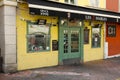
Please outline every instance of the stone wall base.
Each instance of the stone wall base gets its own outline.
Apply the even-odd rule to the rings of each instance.
[[[17,64],[3,64],[2,66],[4,74],[5,73],[10,73],[17,72]]]

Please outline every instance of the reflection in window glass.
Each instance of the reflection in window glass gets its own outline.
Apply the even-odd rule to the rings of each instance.
[[[68,20],[66,18],[62,18],[64,19],[61,19],[60,24],[62,26],[68,26]]]
[[[89,0],[90,6],[97,7],[99,7],[99,0]]]
[[[68,3],[68,0],[65,0],[66,3]]]
[[[75,4],[75,1],[77,0],[63,0],[66,2],[64,3]]]
[[[86,27],[85,26],[84,33],[84,44],[89,44],[89,29]]]
[[[68,24],[69,27],[73,27],[78,26],[76,27],[81,26],[81,24],[80,20],[73,18],[75,19],[70,18],[72,19],[69,19]]]
[[[68,53],[68,30],[64,30],[64,53]]]
[[[49,26],[45,25],[39,25],[31,23],[28,23],[28,35],[27,33],[28,39],[28,51],[30,52],[31,51],[35,52],[36,51],[40,51],[49,50],[50,48],[49,44],[50,44],[49,40],[50,42],[49,28]]]
[[[71,31],[71,52],[79,52],[79,31]]]
[[[66,19],[68,18],[62,18],[60,22],[61,27],[62,26],[71,27],[81,27],[82,25],[82,21],[78,19],[74,18]]]
[[[100,47],[101,41],[101,36],[100,38],[101,34],[101,30],[100,29],[102,28],[98,27],[93,27],[92,30],[92,47],[96,48],[99,47]],[[98,24],[98,26],[99,26],[99,25]]]
[[[75,3],[74,0],[70,0],[70,3],[73,4]]]
[[[106,32],[107,37],[116,37],[116,25],[107,25],[106,29],[107,27]]]

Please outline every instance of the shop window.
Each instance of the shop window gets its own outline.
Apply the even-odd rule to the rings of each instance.
[[[85,26],[84,33],[84,44],[89,44],[89,29],[86,27]]]
[[[28,22],[28,26],[27,29],[28,27],[27,39],[27,43],[28,47],[27,45],[28,52],[32,52],[43,51],[49,51],[50,49],[50,26],[46,24],[46,21],[44,20],[40,20],[38,25],[38,22],[37,24],[35,23]]]
[[[106,32],[108,33],[106,33],[107,37],[116,37],[116,25],[107,25],[107,27]]]
[[[93,26],[92,29],[92,48],[97,48],[101,46],[101,26],[103,25],[97,24]]]

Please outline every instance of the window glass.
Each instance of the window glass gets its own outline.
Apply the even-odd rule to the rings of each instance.
[[[74,2],[78,0],[64,0],[65,3],[74,4],[76,3]]]
[[[79,52],[79,31],[71,31],[71,52]]]
[[[106,33],[107,37],[116,37],[116,25],[107,25]]]
[[[85,26],[84,33],[84,44],[89,44],[89,29],[86,27]]]
[[[60,21],[60,25],[63,26],[68,26],[68,19],[66,18],[62,18]]]
[[[90,6],[97,7],[99,7],[99,0],[89,0]]]
[[[68,20],[68,26],[71,27],[81,26],[82,24],[83,23],[79,20],[75,18],[72,18]]]
[[[63,18],[60,20],[60,24],[61,26],[72,27],[78,27],[82,26],[82,21],[78,20],[80,19],[73,18],[67,19],[68,18]]]
[[[65,0],[66,3],[69,3],[68,0]]]
[[[28,32],[27,36],[28,40],[27,38],[28,42],[28,45],[27,43],[28,47],[28,52],[33,52],[40,51],[49,50],[50,48],[50,26],[45,24],[39,25],[41,24],[36,24],[28,22]]]
[[[70,0],[70,2],[71,4],[75,4],[74,0]]]
[[[96,24],[96,25],[92,27],[92,46],[93,48],[97,48],[100,47],[101,41],[101,29],[100,24]]]
[[[64,30],[64,53],[68,53],[68,39],[69,41],[68,34],[68,30]]]

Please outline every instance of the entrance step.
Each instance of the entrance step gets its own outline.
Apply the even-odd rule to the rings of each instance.
[[[80,65],[80,58],[75,58],[71,59],[64,59],[63,61],[63,65]]]

